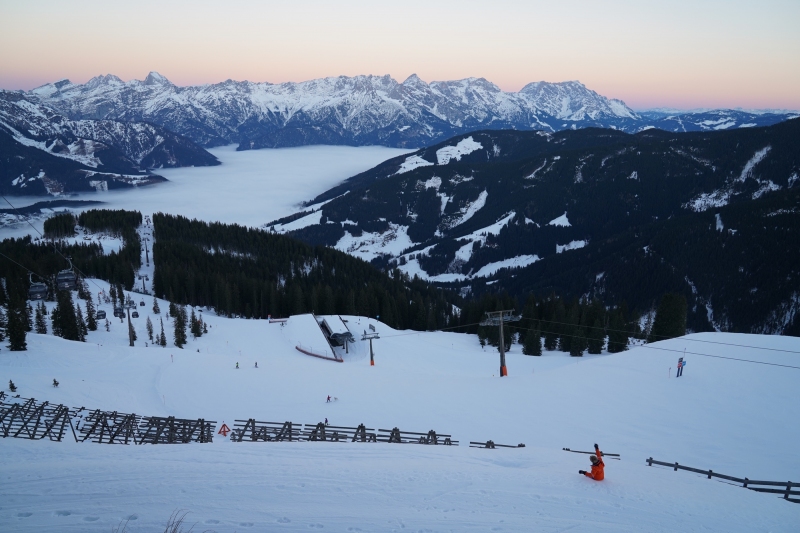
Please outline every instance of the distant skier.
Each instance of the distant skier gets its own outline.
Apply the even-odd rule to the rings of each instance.
[[[680,357],[677,366],[677,370],[676,377],[678,377],[682,376],[683,368],[685,367],[686,363],[686,362],[683,357]]]
[[[326,403],[330,403],[331,401],[331,397],[329,394],[327,397]]]
[[[236,367],[234,368],[239,369],[239,364],[240,363],[236,362]]]
[[[592,463],[591,473],[583,470],[579,470],[579,473],[595,480],[600,481],[604,479],[604,463],[602,460],[602,453],[596,443],[594,445],[596,455],[591,455],[590,460]]]
[[[255,364],[255,368],[258,368],[258,365],[256,361]]]
[[[329,425],[327,417],[326,416],[324,423],[325,426],[328,426]]]

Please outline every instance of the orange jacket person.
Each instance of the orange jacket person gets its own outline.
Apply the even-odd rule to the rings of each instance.
[[[579,470],[579,473],[595,480],[600,481],[604,479],[604,463],[602,460],[602,453],[596,443],[594,445],[596,455],[589,456],[592,463],[591,473],[583,470]]]

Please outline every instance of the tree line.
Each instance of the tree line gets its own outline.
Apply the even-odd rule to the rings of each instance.
[[[292,238],[234,224],[208,223],[160,213],[153,216],[155,243],[153,249],[155,272],[153,283],[155,294],[177,304],[213,307],[220,314],[250,318],[283,317],[299,313],[334,314],[349,314],[378,317],[393,328],[426,330],[451,326],[458,320],[454,305],[459,299],[456,295],[433,287],[420,280],[410,280],[399,271],[383,272],[368,263],[331,248],[309,245]]]

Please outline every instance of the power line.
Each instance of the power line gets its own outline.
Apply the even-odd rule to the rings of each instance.
[[[0,256],[4,257],[5,258],[11,262],[22,268],[31,274],[36,276],[40,278],[41,279],[46,280],[46,278],[40,275],[21,264],[12,259],[8,256],[0,252]]]
[[[656,350],[690,354],[694,355],[732,360],[744,362],[789,368],[798,369],[800,370],[800,366],[785,365],[781,364],[737,358],[695,352],[691,352],[677,349],[658,347],[647,345],[640,345],[636,347]],[[577,335],[564,334],[547,331],[541,331],[541,333],[551,334],[575,338],[581,338]],[[527,328],[523,328],[516,326],[509,326],[509,328],[527,331],[533,331],[533,329]]]
[[[728,346],[756,349],[789,353],[800,354],[800,351],[746,345],[734,343],[727,343],[723,342],[698,339],[684,338],[682,340],[712,344],[716,344]],[[522,320],[553,324],[572,326],[576,326],[574,324],[544,319],[526,318],[522,318]],[[592,326],[584,325],[580,328],[591,329],[600,329],[604,331],[626,333],[630,335],[630,331],[601,327],[603,326]],[[664,341],[675,337],[671,337],[662,335],[653,335],[656,337],[661,337]],[[559,333],[549,332],[555,334]]]

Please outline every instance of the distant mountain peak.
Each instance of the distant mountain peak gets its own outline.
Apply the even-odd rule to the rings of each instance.
[[[144,80],[143,84],[148,86],[157,85],[173,85],[167,78],[155,71],[151,71]]]

